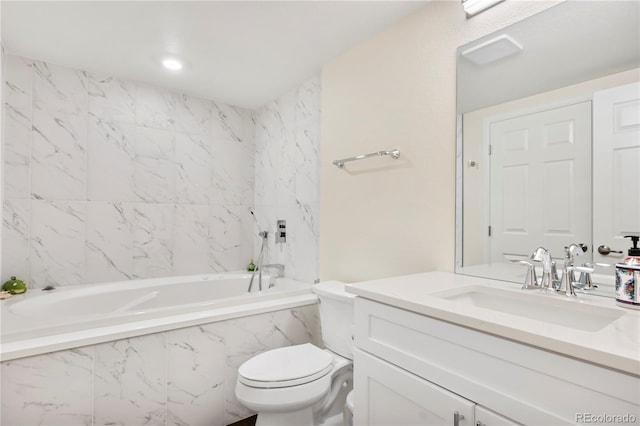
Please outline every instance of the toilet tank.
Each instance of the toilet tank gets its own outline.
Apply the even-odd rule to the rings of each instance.
[[[345,284],[338,281],[326,281],[314,285],[312,289],[319,299],[319,307],[322,338],[324,344],[326,348],[348,359],[353,359],[353,355],[354,343],[353,339],[354,327],[354,301],[355,295],[345,291]]]

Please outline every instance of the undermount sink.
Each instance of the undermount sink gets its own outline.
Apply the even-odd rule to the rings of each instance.
[[[580,303],[574,300],[563,299],[561,296],[537,294],[523,291],[522,293],[481,286],[469,286],[433,294],[437,297],[471,307],[480,308],[541,321],[579,330],[592,332],[600,330],[621,317],[625,313],[618,310]]]

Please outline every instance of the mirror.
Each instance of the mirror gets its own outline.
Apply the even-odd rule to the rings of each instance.
[[[566,1],[520,22],[460,47],[457,53],[457,111],[458,115],[456,221],[456,272],[522,284],[526,268],[508,261],[528,258],[537,247],[542,246],[549,250],[561,270],[566,245],[583,242],[589,250],[576,259],[576,264],[593,263],[616,264],[624,255],[616,253],[599,254],[597,248],[604,245],[625,254],[629,245],[622,235],[640,232],[640,145],[640,93],[640,3],[632,1],[613,2],[601,1],[588,2]],[[602,284],[591,293],[614,297],[613,267],[596,266],[595,279]],[[630,142],[623,151],[616,152],[612,142],[620,128]]]

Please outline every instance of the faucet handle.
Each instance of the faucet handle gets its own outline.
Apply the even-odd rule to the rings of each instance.
[[[527,271],[522,289],[535,289],[539,288],[538,284],[535,270],[534,265],[530,262],[523,260],[511,260],[510,263],[521,264],[527,266]]]
[[[562,291],[562,286],[564,282],[565,294],[567,296],[576,296],[574,284],[574,272],[591,273],[595,270],[593,268],[585,267],[579,267],[569,266],[565,268],[560,285],[557,291]]]
[[[583,265],[583,266],[591,268],[597,267],[602,268],[609,268],[614,266],[612,264],[595,262],[595,263],[588,262],[584,264]]]
[[[560,279],[557,268],[556,262],[552,260],[551,273],[552,281],[552,285],[553,289],[559,289],[561,279]]]
[[[599,263],[586,262],[582,266],[586,268],[593,269],[589,272],[581,271],[578,281],[579,287],[584,290],[591,290],[598,287],[597,285],[593,284],[592,279],[591,273],[592,273],[595,267],[599,267],[603,268],[612,267],[612,265],[604,263]]]
[[[564,246],[565,252],[565,260],[570,261],[572,265],[575,257],[575,256],[579,256],[588,251],[588,245],[581,243],[577,244],[573,243],[568,246]]]
[[[562,291],[563,285],[565,289],[565,296],[576,296],[575,290],[573,284],[573,280],[574,274],[573,272],[575,267],[571,266],[567,266],[564,270],[562,276],[560,284],[557,290],[558,292]]]

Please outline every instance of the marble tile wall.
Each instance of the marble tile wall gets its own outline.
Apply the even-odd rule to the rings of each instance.
[[[320,164],[320,78],[316,77],[288,92],[253,113],[255,128],[255,210],[258,227],[270,233],[266,248],[265,263],[280,263],[286,266],[286,275],[307,282],[314,282],[319,276],[319,186]],[[276,220],[286,220],[288,241],[284,244],[275,244]],[[260,247],[261,241],[258,237],[255,241],[256,253]]]
[[[253,255],[253,219],[250,212],[254,202],[254,128],[250,111],[150,86],[7,54],[4,135],[4,178],[2,258],[2,282],[14,274],[27,281],[30,287],[79,284],[138,278],[242,269]]]
[[[2,398],[0,425],[12,426],[58,425],[62,426],[101,425],[137,426],[142,425],[211,426],[226,425],[253,415],[236,400],[234,391],[238,367],[246,360],[258,353],[274,348],[310,342],[320,345],[320,334],[317,304],[301,307],[99,344],[85,347],[3,362],[0,367]]]
[[[0,140],[4,140],[4,124],[6,112],[5,111],[4,101],[6,94],[6,87],[5,80],[6,72],[5,61],[6,53],[4,47],[0,39],[0,114]],[[3,198],[3,173],[0,173],[0,202]],[[0,206],[0,241],[2,241],[3,235],[3,227],[1,226],[2,220],[2,209]],[[3,150],[0,143],[0,168],[2,168],[2,164],[4,164]],[[0,278],[3,276],[2,271],[2,263],[0,260]],[[0,244],[0,259],[2,259],[2,244]]]
[[[241,269],[258,254],[260,243],[256,233],[263,229],[270,231],[266,262],[286,264],[286,276],[312,283],[318,276],[318,259],[320,78],[315,77],[254,112],[142,84],[7,54],[4,111],[4,170],[2,282],[14,274],[26,280],[29,286],[67,285]],[[288,243],[276,246],[274,236],[277,219],[287,220]]]

